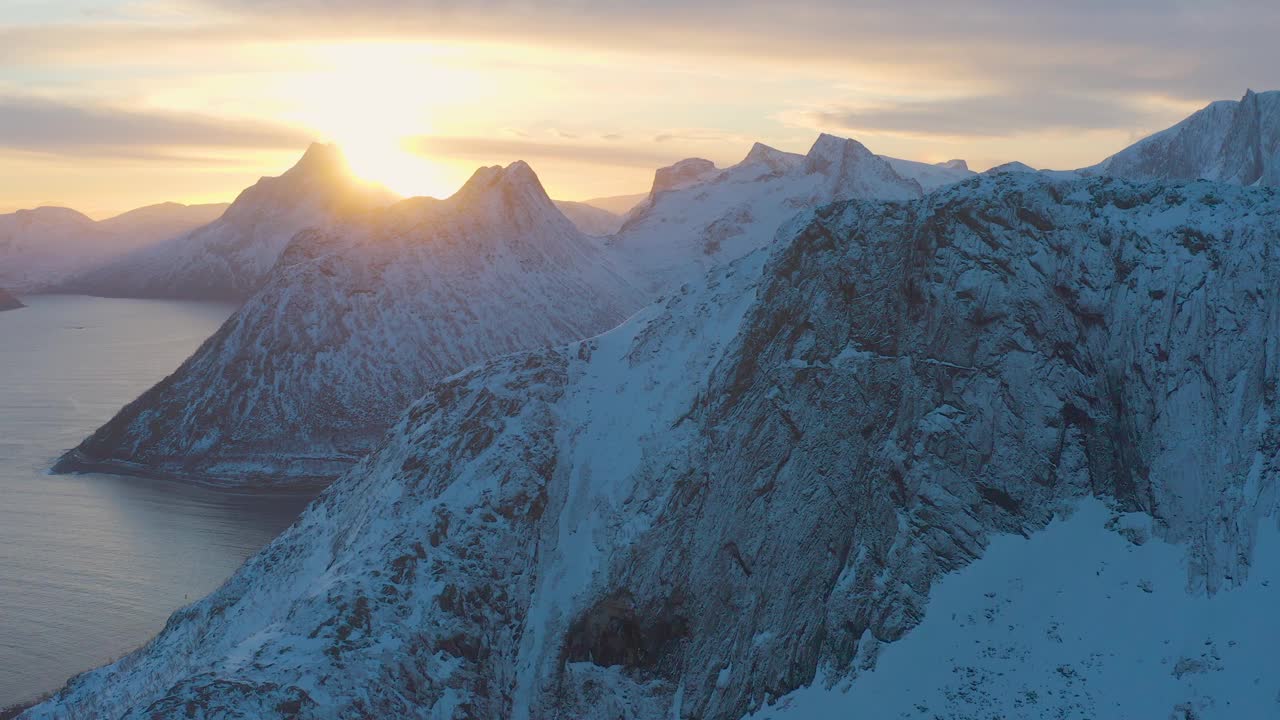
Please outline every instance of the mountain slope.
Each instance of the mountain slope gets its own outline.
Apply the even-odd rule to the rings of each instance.
[[[1130,543],[1178,542],[1187,584],[1158,592],[1221,593],[1248,580],[1255,537],[1276,512],[1279,298],[1267,290],[1280,280],[1274,241],[1280,231],[1280,196],[1268,189],[1135,185],[1104,179],[1068,182],[1006,172],[974,179],[907,203],[845,202],[802,214],[781,230],[772,256],[751,252],[595,339],[494,360],[438,383],[399,421],[382,446],[336,483],[291,527],[211,596],[178,612],[152,644],[112,665],[80,676],[27,718],[402,717],[443,718],[737,718],[816,680],[866,672],[927,614],[932,584],[981,556],[994,535],[1039,533],[1056,514],[1095,495],[1107,530]],[[1098,673],[1123,674],[1124,649],[1099,636],[1090,658]],[[1044,696],[1034,715],[1071,717],[1075,695]],[[1099,584],[1139,581],[1098,571]],[[1115,684],[1112,692],[1141,694],[1145,688]],[[1174,639],[1195,629],[1163,625]],[[973,664],[994,661],[973,645]]]
[[[228,209],[229,203],[217,203],[190,205],[167,202],[135,209],[98,222],[98,226],[115,236],[139,238],[139,244],[147,244],[179,235],[214,221]]]
[[[391,203],[395,197],[383,189],[362,184],[351,175],[338,147],[314,143],[292,168],[279,177],[264,178],[242,192],[218,219],[189,233],[126,255],[69,280],[61,289],[65,291],[113,297],[148,297],[235,300],[244,300],[259,287],[289,241],[302,229],[327,225]]]
[[[926,163],[881,156],[903,178],[914,180],[919,183],[926,193],[967,179],[975,174],[964,160],[955,159],[935,164]]]
[[[113,218],[96,222],[74,210],[57,207],[41,207],[0,216],[0,281],[10,287],[28,290],[45,290],[86,269],[109,259],[158,242],[205,224],[215,218],[224,206],[165,203],[135,210]]]
[[[1280,91],[1257,93],[1250,90],[1238,101],[1220,101],[1212,103],[1174,126],[1144,139],[1083,172],[1135,180],[1181,180],[1204,179],[1239,185],[1280,185]]]
[[[68,208],[52,207],[41,207],[30,210],[23,210],[0,216],[0,284],[19,290],[34,289],[69,272],[86,258],[102,252],[110,238],[89,217]]]
[[[624,216],[628,213],[637,205],[648,197],[647,193],[592,198],[582,201],[584,204],[599,208],[619,216]]]
[[[582,202],[556,200],[553,204],[584,234],[600,236],[611,235],[619,230],[623,222],[623,217],[598,207]]]
[[[619,234],[609,240],[609,246],[655,290],[661,291],[697,278],[709,268],[769,244],[780,224],[799,211],[836,200],[860,197],[893,200],[919,198],[923,192],[918,182],[900,177],[887,162],[857,142],[823,134],[806,155],[788,153],[757,143],[740,163],[721,171],[706,159],[688,159],[657,172],[650,197],[632,210]]]
[[[638,292],[610,264],[598,247],[555,209],[528,165],[480,169],[460,192],[445,201],[417,197],[326,230],[304,231],[290,244],[264,286],[176,372],[129,405],[58,464],[58,470],[104,469],[175,476],[217,483],[263,485],[330,480],[361,456],[431,381],[495,355],[569,341],[612,328],[643,303]]]

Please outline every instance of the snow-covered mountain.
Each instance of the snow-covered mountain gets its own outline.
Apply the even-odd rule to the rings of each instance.
[[[623,222],[623,217],[601,208],[582,202],[555,200],[554,204],[579,230],[588,235],[604,236],[616,233],[620,228]]]
[[[709,160],[692,158],[657,171],[650,197],[632,210],[619,234],[609,240],[609,246],[655,290],[663,290],[700,277],[707,269],[770,244],[779,225],[800,211],[839,199],[862,198],[905,200],[922,196],[921,184],[896,173],[890,163],[855,141],[822,134],[806,155],[789,153],[756,143],[742,162],[721,171]]]
[[[625,216],[637,205],[648,197],[648,193],[633,194],[592,198],[582,201],[585,204],[605,210],[621,217]]]
[[[242,300],[258,289],[291,238],[303,229],[328,225],[388,204],[397,198],[387,190],[355,180],[337,146],[312,144],[295,166],[278,177],[265,177],[242,192],[218,219],[204,226],[160,244],[135,251],[89,271],[65,283],[61,290],[104,296]]]
[[[886,156],[880,156],[903,178],[914,180],[919,183],[926,193],[967,179],[975,174],[963,159],[956,159],[934,164],[899,159]]]
[[[1148,137],[1108,158],[1098,165],[1084,169],[1082,173],[1111,176],[1135,180],[1181,180],[1204,179],[1240,185],[1280,185],[1280,91],[1256,93],[1249,89],[1240,101],[1216,101],[1172,127]]]
[[[0,215],[0,284],[19,290],[42,290],[107,259],[160,241],[209,222],[221,211],[219,206],[167,203],[135,210],[113,218],[97,222],[73,209],[47,206]]]
[[[531,169],[523,163],[481,169],[450,199],[416,198],[348,219],[344,224],[300,233],[287,248],[262,288],[175,373],[140,397],[58,463],[61,470],[104,468],[230,484],[267,485],[330,480],[370,449],[403,409],[421,396],[429,382],[496,355],[567,342],[611,329],[644,303],[641,294],[610,263],[596,241],[580,233],[551,203]]]
[[[133,239],[137,244],[128,248],[145,246],[158,241],[174,237],[214,221],[228,209],[229,203],[216,203],[187,205],[171,202],[165,202],[136,209],[98,222],[98,227],[117,237]]]
[[[23,303],[6,290],[0,287],[0,311],[11,310],[25,307]]]
[[[1256,663],[1273,645],[1274,567],[1251,567],[1257,539],[1276,558],[1280,306],[1279,193],[1204,183],[1166,186],[1002,172],[900,203],[844,202],[800,214],[780,231],[772,254],[749,252],[595,339],[495,359],[437,383],[401,419],[380,447],[325,492],[298,521],[212,595],[176,613],[155,641],[115,663],[80,676],[25,718],[640,718],[843,717],[879,705],[848,704],[805,715],[805,703],[840,703],[826,683],[845,681],[864,698],[880,698],[863,680],[909,686],[918,703],[904,712],[945,717],[989,717],[993,705],[1030,717],[1123,717],[1115,708],[1161,706],[1158,717],[1243,718],[1278,689]],[[1024,558],[1022,566],[973,563],[986,552]],[[1034,696],[1016,682],[1049,677]],[[1000,593],[1029,601],[1012,609]],[[1038,633],[1036,653],[1019,641]]]

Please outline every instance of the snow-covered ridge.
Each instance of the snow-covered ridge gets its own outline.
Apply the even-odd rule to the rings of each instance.
[[[797,212],[839,199],[864,198],[903,200],[922,196],[921,184],[898,174],[888,162],[853,140],[822,134],[806,155],[784,152],[756,142],[742,162],[721,171],[708,160],[690,159],[657,171],[650,197],[632,210],[619,233],[609,240],[610,249],[659,292],[700,276],[710,268],[770,244],[778,227]]]
[[[303,229],[329,225],[397,200],[390,191],[355,180],[337,146],[312,144],[297,163],[279,177],[266,177],[244,190],[216,221],[157,245],[145,247],[72,278],[58,289],[63,291],[115,297],[148,297],[243,300],[257,290],[292,237]]]
[[[814,681],[864,674],[928,613],[932,584],[982,555],[995,535],[1039,533],[1061,511],[1093,495],[1108,529],[1131,543],[1173,542],[1187,563],[1178,588],[1161,584],[1158,593],[1222,593],[1249,581],[1255,540],[1276,516],[1278,321],[1280,194],[1217,184],[1137,185],[1106,179],[1057,181],[1030,173],[977,177],[923,198],[895,203],[850,201],[799,214],[780,231],[773,254],[751,251],[597,338],[497,359],[438,382],[400,419],[382,446],[337,482],[288,530],[211,596],[177,613],[152,644],[112,665],[83,675],[27,717],[271,717],[737,718]],[[1110,656],[1103,647],[1092,660],[1105,675]]]
[[[176,372],[136,400],[57,464],[60,470],[108,469],[228,484],[260,486],[331,480],[363,455],[395,419],[433,380],[495,355],[571,341],[607,330],[643,304],[642,296],[608,260],[595,241],[581,234],[552,204],[530,167],[519,161],[507,167],[482,168],[450,199],[413,198],[330,227],[303,231],[286,248],[264,286]]]
[[[1092,167],[1084,169],[1082,173],[1114,176],[1134,180],[1181,180],[1204,179],[1240,185],[1280,185],[1280,91],[1257,93],[1250,90],[1238,101],[1222,101],[1214,102],[1175,125],[1140,141]]]
[[[166,239],[212,221],[226,208],[222,205],[183,205],[175,203],[164,203],[137,209],[102,221],[95,221],[71,208],[43,207],[0,215],[0,282],[10,288],[29,291],[46,290],[69,277],[107,259]]]

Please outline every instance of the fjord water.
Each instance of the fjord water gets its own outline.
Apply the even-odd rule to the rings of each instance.
[[[174,370],[234,309],[226,304],[92,298],[77,296],[33,296],[21,298],[29,307],[0,313],[0,707],[29,699],[61,685],[69,676],[110,660],[141,645],[160,629],[171,612],[213,590],[246,558],[290,524],[307,501],[307,497],[234,493],[164,481],[101,475],[51,475],[46,471],[59,454],[77,443],[145,389]]]

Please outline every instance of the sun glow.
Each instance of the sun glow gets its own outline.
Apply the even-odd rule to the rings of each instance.
[[[446,167],[405,150],[401,138],[393,137],[361,135],[346,138],[340,137],[334,138],[345,156],[353,174],[364,181],[380,184],[398,194],[406,197],[426,195],[441,198],[446,197],[458,188],[458,183]]]
[[[405,196],[429,195],[443,198],[453,193],[467,177],[459,167],[415,153],[408,145],[412,138],[434,133],[438,116],[456,114],[458,104],[467,102],[478,84],[447,50],[428,45],[413,45],[349,43],[310,48],[312,68],[279,86],[283,100],[294,109],[290,114],[298,122],[312,128],[325,140],[338,143],[355,175]]]

